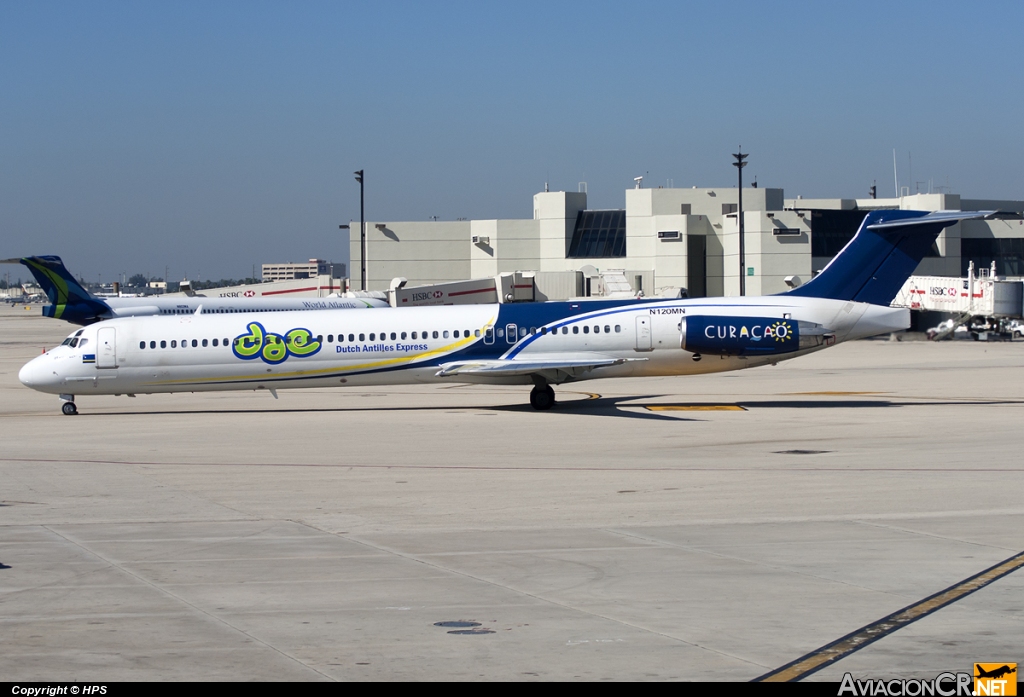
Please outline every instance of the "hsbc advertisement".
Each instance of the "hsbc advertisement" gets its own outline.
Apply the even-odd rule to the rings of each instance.
[[[493,303],[498,302],[496,283],[493,278],[474,280],[425,286],[400,288],[395,291],[395,306],[400,307]]]

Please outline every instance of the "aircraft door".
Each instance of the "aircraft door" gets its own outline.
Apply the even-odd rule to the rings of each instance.
[[[653,350],[652,339],[651,320],[649,316],[640,316],[636,318],[636,342],[635,351],[649,351]]]
[[[515,344],[518,339],[518,328],[516,324],[508,324],[506,327],[506,339],[507,343],[511,344]]]
[[[112,327],[100,328],[97,333],[96,360],[96,365],[98,369],[108,369],[117,368],[116,355],[116,329]]]

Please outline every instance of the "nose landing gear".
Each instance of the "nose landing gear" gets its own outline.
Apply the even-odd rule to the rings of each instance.
[[[78,414],[78,412],[73,395],[61,394],[60,397],[63,402],[61,409],[63,414],[69,416]]]

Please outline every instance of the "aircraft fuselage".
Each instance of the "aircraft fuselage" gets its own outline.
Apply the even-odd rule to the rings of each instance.
[[[787,360],[844,341],[904,329],[909,323],[908,311],[855,302],[783,296],[738,299],[723,298],[629,301],[595,301],[434,307],[362,312],[317,311],[129,317],[102,321],[75,332],[60,346],[26,364],[19,376],[23,383],[39,391],[65,395],[131,394],[455,382],[526,384],[538,381],[530,374],[510,374],[506,367],[526,362],[579,366],[579,370],[556,370],[545,373],[552,384],[604,377],[684,375],[728,371]],[[495,372],[439,375],[448,365],[474,363],[497,366]]]

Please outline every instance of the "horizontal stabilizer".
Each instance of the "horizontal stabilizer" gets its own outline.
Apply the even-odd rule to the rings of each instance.
[[[881,210],[868,213],[854,237],[824,269],[807,283],[784,294],[801,297],[812,297],[854,301],[888,306],[903,285],[929,251],[942,229],[963,220],[984,218],[993,212],[938,211],[933,212],[894,210]]]
[[[938,222],[945,222],[945,227],[963,220],[984,218],[992,215],[995,211],[933,211],[917,217],[907,218],[900,218],[893,220],[885,220],[869,224],[869,230],[886,230],[896,228],[906,228],[914,226],[927,225]],[[917,213],[914,211],[900,211],[906,213]]]

